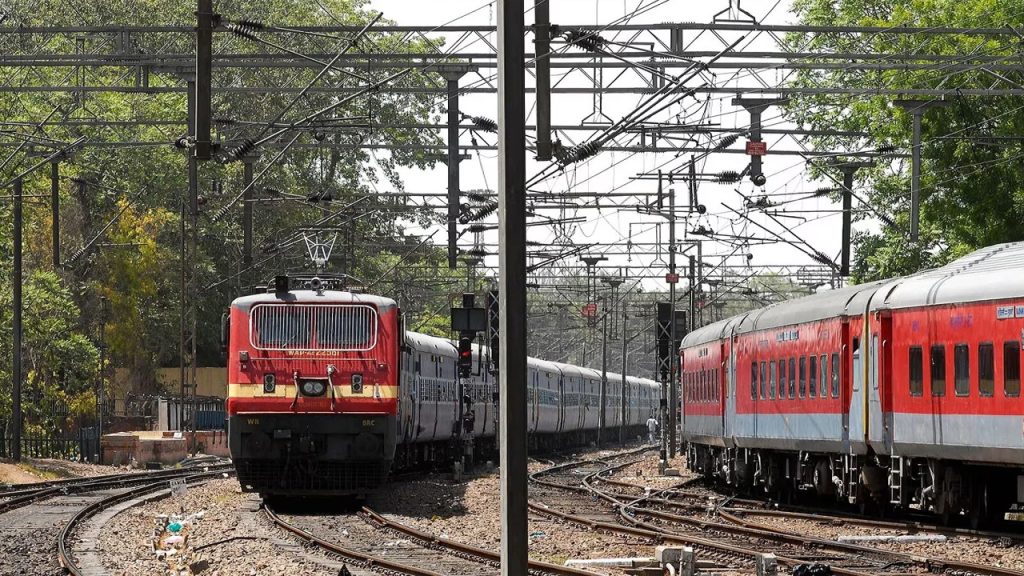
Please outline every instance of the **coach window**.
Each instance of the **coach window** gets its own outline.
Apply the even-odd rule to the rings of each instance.
[[[828,398],[828,358],[826,354],[821,354],[819,361],[819,390],[821,398]]]
[[[831,392],[833,398],[839,398],[840,392],[840,357],[838,353],[831,353]]]
[[[1020,370],[1020,343],[1015,340],[1004,342],[1003,351],[1003,356],[1004,394],[1008,397],[1019,397],[1021,387]]]
[[[930,364],[931,372],[931,392],[933,396],[945,396],[946,390],[946,372],[945,349],[945,345],[932,345],[931,350]]]
[[[909,387],[911,396],[923,396],[923,354],[921,346],[913,346],[909,348],[908,362],[909,372]]]
[[[765,400],[766,396],[766,362],[761,360],[760,365],[760,378],[759,382],[760,392],[760,398]]]
[[[969,348],[967,344],[957,344],[954,348],[954,384],[956,396],[965,396],[969,395],[970,387],[970,367]]]
[[[781,358],[778,362],[778,399],[784,399],[786,395],[786,360]]]
[[[796,366],[796,359],[791,357],[789,360],[789,369],[788,367],[789,375],[789,399],[795,399],[796,395],[796,379],[797,375]]]
[[[995,383],[994,366],[994,348],[992,343],[981,343],[978,347],[978,362],[979,394],[983,397],[992,397],[994,394]]]
[[[768,360],[768,396],[771,400],[775,398],[775,360]]]
[[[817,358],[815,355],[811,355],[809,359],[809,398],[816,398],[817,394]]]
[[[807,395],[807,357],[803,355],[800,359],[800,398],[805,398]]]
[[[757,399],[757,378],[758,370],[756,361],[751,363],[751,398],[755,400]]]

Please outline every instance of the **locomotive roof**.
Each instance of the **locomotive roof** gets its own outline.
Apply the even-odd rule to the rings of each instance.
[[[298,289],[282,293],[261,293],[237,298],[232,302],[232,306],[248,311],[256,304],[267,303],[292,303],[315,304],[353,303],[363,303],[373,305],[382,311],[397,307],[397,303],[391,299],[374,295],[341,291],[325,290],[319,293],[315,291]]]
[[[937,304],[950,304],[968,302],[977,302],[1024,297],[1024,242],[1014,242],[995,245],[978,250],[940,267],[902,278],[889,281],[872,301],[872,310],[906,308]]]

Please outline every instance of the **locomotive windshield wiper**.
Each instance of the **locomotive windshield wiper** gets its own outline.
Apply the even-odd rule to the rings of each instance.
[[[297,400],[299,399],[300,389],[301,387],[299,383],[299,375],[298,371],[293,371],[293,382],[295,386],[295,396],[290,406],[290,410],[294,410],[297,404]]]
[[[330,389],[331,396],[331,400],[330,405],[332,413],[335,408],[335,391],[332,377],[337,371],[336,366],[332,364],[328,364],[327,369],[327,374],[328,386]]]

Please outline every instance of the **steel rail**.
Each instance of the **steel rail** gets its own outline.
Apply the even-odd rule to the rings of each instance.
[[[591,492],[615,506],[620,516],[628,525],[593,520],[567,513],[530,502],[530,509],[540,514],[555,516],[564,520],[595,529],[599,529],[622,534],[645,537],[660,542],[702,547],[709,550],[723,552],[755,562],[761,552],[754,550],[703,538],[687,535],[665,530],[629,517],[626,513],[627,506],[605,493],[586,485],[588,479],[629,465],[636,462],[626,462],[621,464],[607,467],[584,478],[584,487],[570,487],[552,482],[543,483],[558,488]],[[832,573],[844,576],[868,576],[869,573],[835,566]],[[780,563],[791,566],[807,563],[800,559],[776,555],[777,559]],[[530,476],[532,480],[539,474],[556,469],[549,469]],[[565,469],[571,465],[560,465],[557,469]]]
[[[786,543],[864,555],[887,556],[893,558],[896,562],[920,565],[930,570],[946,568],[996,576],[1024,576],[1024,571],[988,566],[946,558],[931,557],[879,549],[856,544],[839,542],[801,534],[748,521],[720,509],[717,513],[742,534],[765,539],[777,539]],[[651,497],[668,490],[659,491],[643,496],[628,504],[624,504],[612,495],[602,491],[591,485],[592,480],[611,483],[608,479],[599,477],[619,467],[613,467],[590,474],[582,482],[592,492],[599,495],[618,506],[620,515],[626,521],[638,526],[650,526],[638,521],[626,511],[631,510],[637,513],[665,520],[684,523],[706,530],[723,529],[721,524],[638,507],[637,505],[646,501],[652,501]],[[833,567],[836,574],[845,569]],[[619,485],[639,486],[615,481]]]
[[[414,576],[445,576],[440,573],[410,565],[397,562],[384,558],[350,549],[320,538],[309,532],[282,519],[267,506],[263,506],[262,508],[268,519],[275,525],[295,535],[305,541],[331,553],[350,559],[363,564],[370,569],[381,568],[402,574],[406,574]]]
[[[82,493],[143,483],[155,480],[164,480],[189,476],[196,473],[196,468],[184,468],[186,469],[165,470],[149,473],[112,475],[97,479],[87,478],[75,483],[58,484],[29,490],[0,493],[0,497],[5,496],[13,496],[8,500],[0,502],[0,514],[29,505],[41,500],[62,495]],[[211,466],[209,472],[218,474],[232,470],[230,463]]]
[[[417,529],[407,525],[391,521],[368,507],[363,507],[362,510],[372,522],[376,523],[379,527],[396,531],[424,543],[428,546],[437,546],[449,549],[465,555],[476,557],[483,561],[492,562],[500,562],[500,553],[431,534]],[[540,572],[568,576],[593,576],[593,572],[581,570],[540,561],[530,560],[529,565],[532,570],[536,570]]]
[[[73,576],[85,576],[75,560],[69,545],[70,537],[80,523],[102,510],[110,507],[162,489],[168,486],[165,480],[157,481],[93,502],[74,515],[62,529],[57,540],[57,549],[58,561],[63,569]],[[223,471],[208,471],[183,476],[187,480],[209,480],[221,475]],[[151,501],[168,497],[169,493],[161,495]]]

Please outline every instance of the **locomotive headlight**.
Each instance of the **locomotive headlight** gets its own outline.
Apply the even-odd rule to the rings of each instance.
[[[264,375],[263,388],[264,393],[270,394],[274,392],[276,387],[276,377],[273,373],[269,373]]]
[[[307,396],[318,396],[323,395],[326,389],[324,382],[320,380],[304,380],[301,384],[302,393]]]

